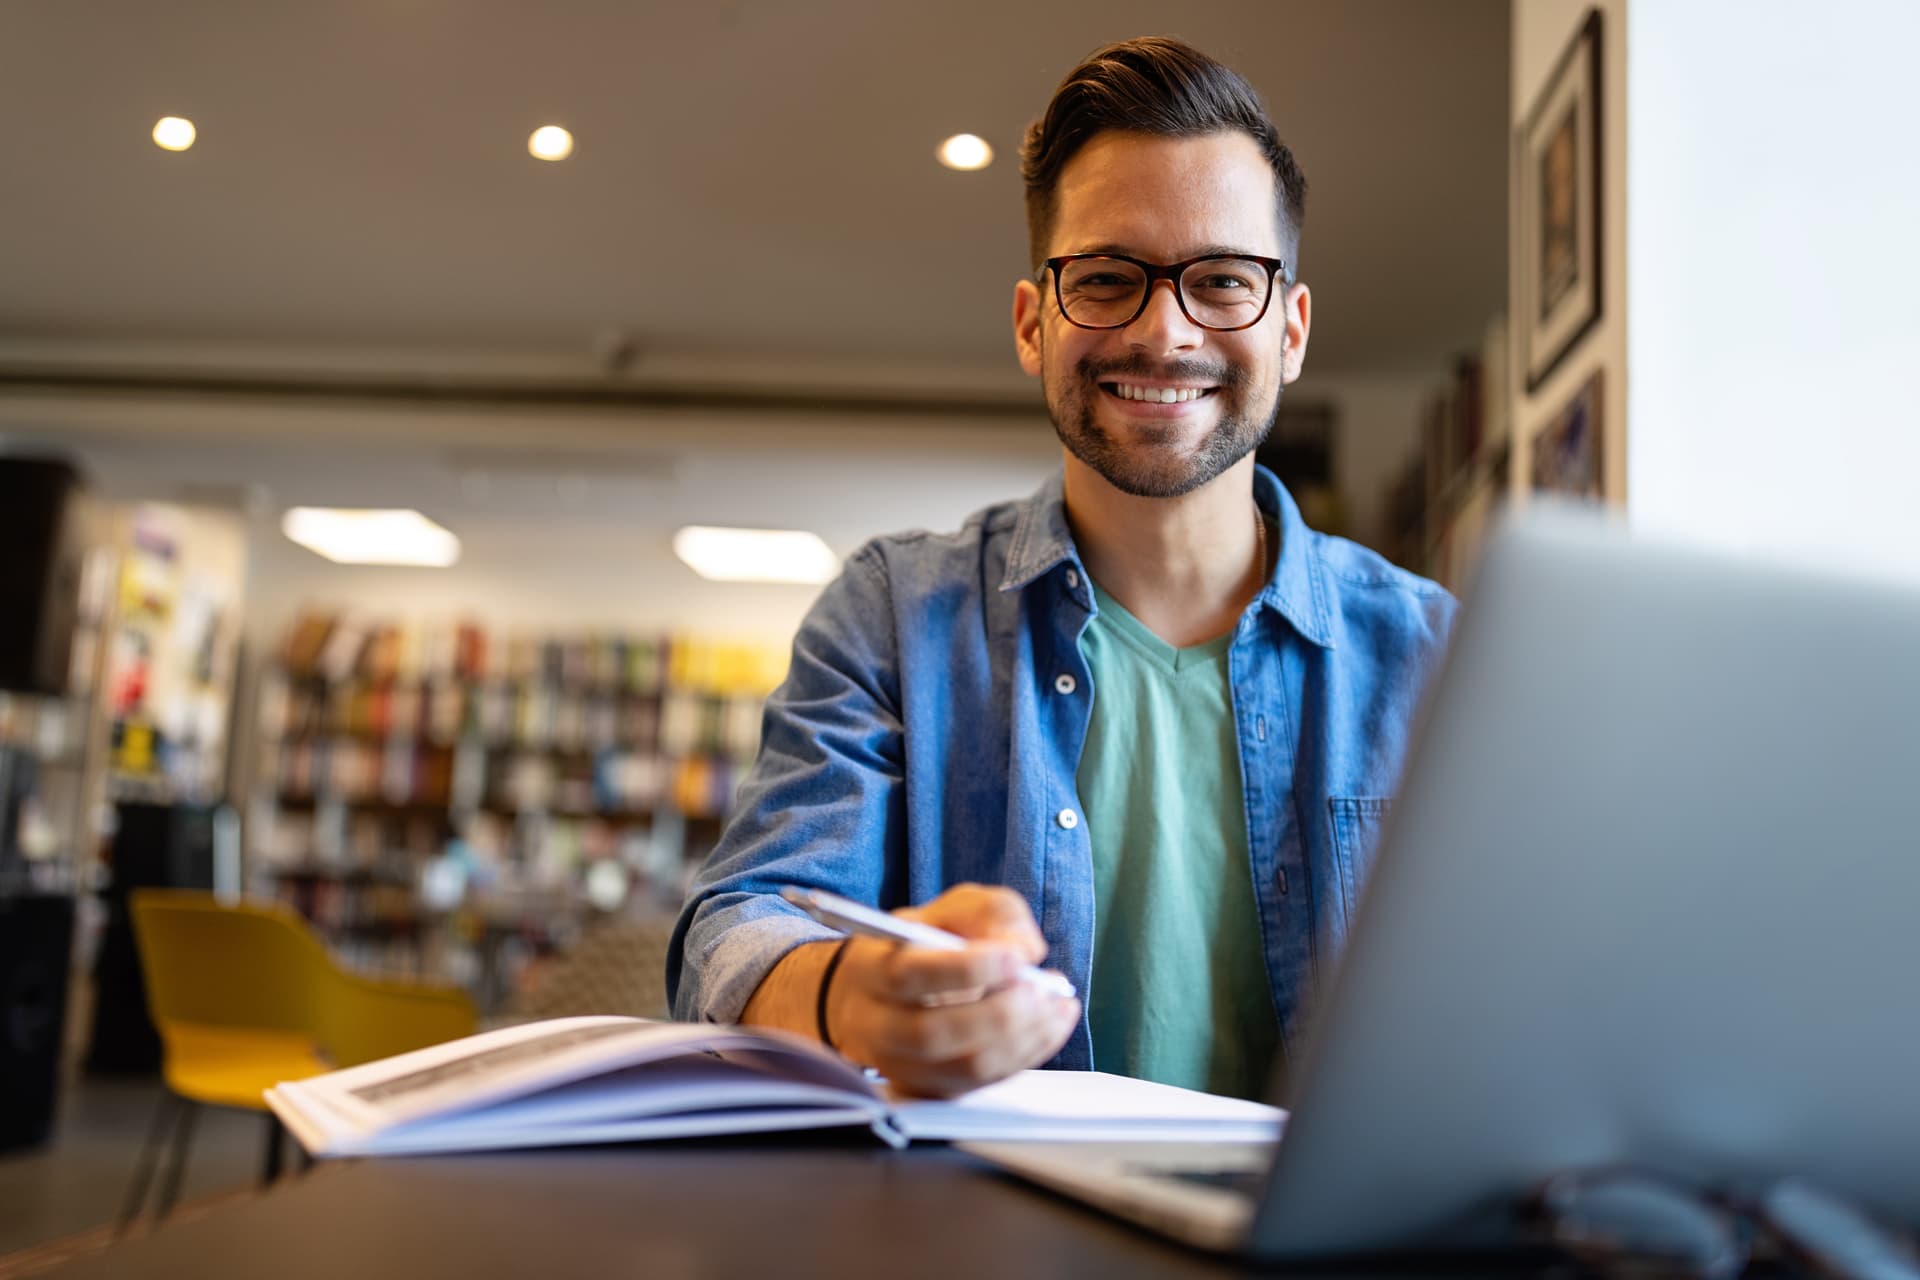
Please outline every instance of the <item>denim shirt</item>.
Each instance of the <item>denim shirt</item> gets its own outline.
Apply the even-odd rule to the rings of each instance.
[[[676,1018],[734,1022],[766,973],[795,946],[840,935],[791,909],[776,895],[784,885],[824,888],[885,909],[923,903],[961,881],[1007,885],[1027,898],[1049,948],[1047,962],[1088,992],[1095,910],[1090,850],[1074,781],[1095,693],[1077,641],[1097,607],[1065,518],[1059,473],[1032,498],[985,508],[954,534],[905,533],[869,541],[820,597],[796,633],[789,676],[767,701],[760,754],[739,792],[735,816],[693,883],[669,948],[667,985]],[[1340,947],[1401,767],[1419,694],[1440,658],[1456,606],[1447,592],[1352,543],[1312,531],[1272,472],[1255,469],[1255,501],[1282,535],[1273,574],[1233,629],[1229,671],[1264,957],[1283,1041],[1292,1046],[1311,985]],[[1085,1020],[1049,1066],[1094,1068]]]

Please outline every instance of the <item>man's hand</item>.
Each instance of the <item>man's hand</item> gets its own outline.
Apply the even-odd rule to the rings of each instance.
[[[1024,967],[1042,961],[1047,949],[1024,898],[1009,889],[968,884],[954,887],[920,908],[895,912],[970,939],[966,950],[940,951],[863,938],[850,941],[828,989],[827,1026],[836,1048],[853,1061],[877,1068],[903,1091],[935,1096],[954,1095],[1050,1060],[1079,1024],[1080,1001],[1049,994],[1018,976]]]

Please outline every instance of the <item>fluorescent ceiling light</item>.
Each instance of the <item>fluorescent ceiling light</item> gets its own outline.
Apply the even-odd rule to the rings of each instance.
[[[152,131],[152,138],[157,145],[166,150],[177,152],[185,151],[193,145],[197,135],[193,122],[184,118],[168,116],[157,121]]]
[[[672,538],[675,554],[701,577],[718,581],[823,584],[833,579],[840,571],[840,561],[819,536],[807,531],[771,530],[692,526],[679,529]]]
[[[556,125],[547,125],[537,129],[529,136],[528,149],[531,155],[544,160],[553,161],[563,160],[571,154],[574,144],[573,136],[565,129]]]
[[[991,163],[993,156],[992,148],[985,140],[971,133],[964,133],[950,137],[940,144],[936,154],[941,164],[952,169],[963,171],[981,170]]]
[[[288,510],[282,520],[282,530],[289,539],[334,562],[349,564],[449,567],[459,561],[460,542],[452,532],[412,509],[333,509],[298,507]]]

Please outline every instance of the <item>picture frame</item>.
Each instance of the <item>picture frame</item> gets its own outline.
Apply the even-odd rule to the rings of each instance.
[[[1604,369],[1597,369],[1535,436],[1531,457],[1531,483],[1534,490],[1602,501],[1605,495],[1604,448]]]
[[[1516,134],[1517,324],[1528,393],[1536,391],[1597,323],[1603,314],[1602,251],[1602,16],[1595,8],[1563,52]]]

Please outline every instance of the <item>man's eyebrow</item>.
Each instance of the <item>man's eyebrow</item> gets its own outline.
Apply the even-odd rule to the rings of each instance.
[[[1236,245],[1214,243],[1194,247],[1191,252],[1183,254],[1176,260],[1183,261],[1191,258],[1217,256],[1258,257],[1266,256]],[[1131,246],[1118,242],[1105,242],[1088,246],[1077,251],[1081,253],[1127,256],[1151,261]]]

